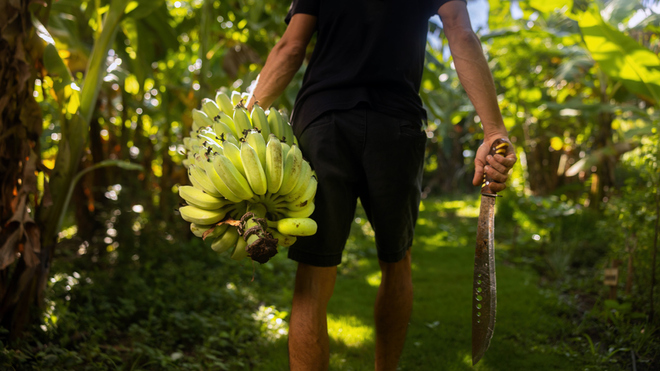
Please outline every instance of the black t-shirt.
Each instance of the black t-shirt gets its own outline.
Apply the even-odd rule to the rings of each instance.
[[[316,44],[294,107],[292,122],[298,135],[315,118],[327,111],[353,108],[360,103],[365,103],[374,109],[393,116],[415,120],[427,119],[418,93],[422,77],[429,18],[438,12],[439,6],[451,0],[294,0],[285,22],[289,23],[293,15],[299,13],[317,16]]]

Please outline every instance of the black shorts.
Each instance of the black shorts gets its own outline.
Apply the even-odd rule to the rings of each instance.
[[[318,223],[318,231],[314,236],[299,237],[296,243],[289,248],[288,256],[293,260],[315,266],[326,267],[339,265],[354,216],[358,196],[374,231],[379,260],[392,263],[400,261],[411,246],[419,208],[426,136],[422,128],[422,122],[396,118],[365,108],[357,108],[350,110],[328,112],[311,123],[300,133],[296,133],[303,153],[315,171],[319,182],[315,200],[315,210],[311,217]]]

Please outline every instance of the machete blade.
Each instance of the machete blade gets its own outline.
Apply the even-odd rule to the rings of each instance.
[[[483,195],[481,202],[475,254],[472,300],[472,360],[474,365],[483,357],[490,344],[494,329],[496,313],[496,283],[493,234],[494,230],[494,215],[495,197]]]
[[[496,296],[496,278],[494,248],[494,223],[495,203],[497,196],[489,187],[494,181],[484,173],[484,181],[481,192],[482,196],[479,215],[475,255],[472,300],[472,361],[474,366],[481,359],[489,347],[493,335],[495,322],[497,301]],[[497,139],[491,145],[489,154],[493,156],[497,154],[504,156],[509,148],[509,143],[501,139]]]

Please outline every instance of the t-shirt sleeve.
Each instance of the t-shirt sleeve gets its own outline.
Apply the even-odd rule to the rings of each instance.
[[[451,1],[460,1],[466,3],[467,3],[467,0],[432,0],[431,3],[431,12],[436,15],[439,9],[442,5]]]
[[[285,19],[286,24],[288,24],[293,16],[294,15],[299,13],[312,15],[314,16],[318,16],[319,0],[293,0],[288,13]]]

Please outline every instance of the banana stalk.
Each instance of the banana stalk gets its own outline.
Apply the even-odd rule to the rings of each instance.
[[[274,239],[272,235],[266,231],[268,225],[265,217],[267,210],[265,206],[259,203],[249,205],[248,210],[243,219],[244,226],[242,234],[242,238],[247,242],[246,250],[249,257],[253,260],[262,264],[266,262],[275,255],[277,254],[277,239]]]

